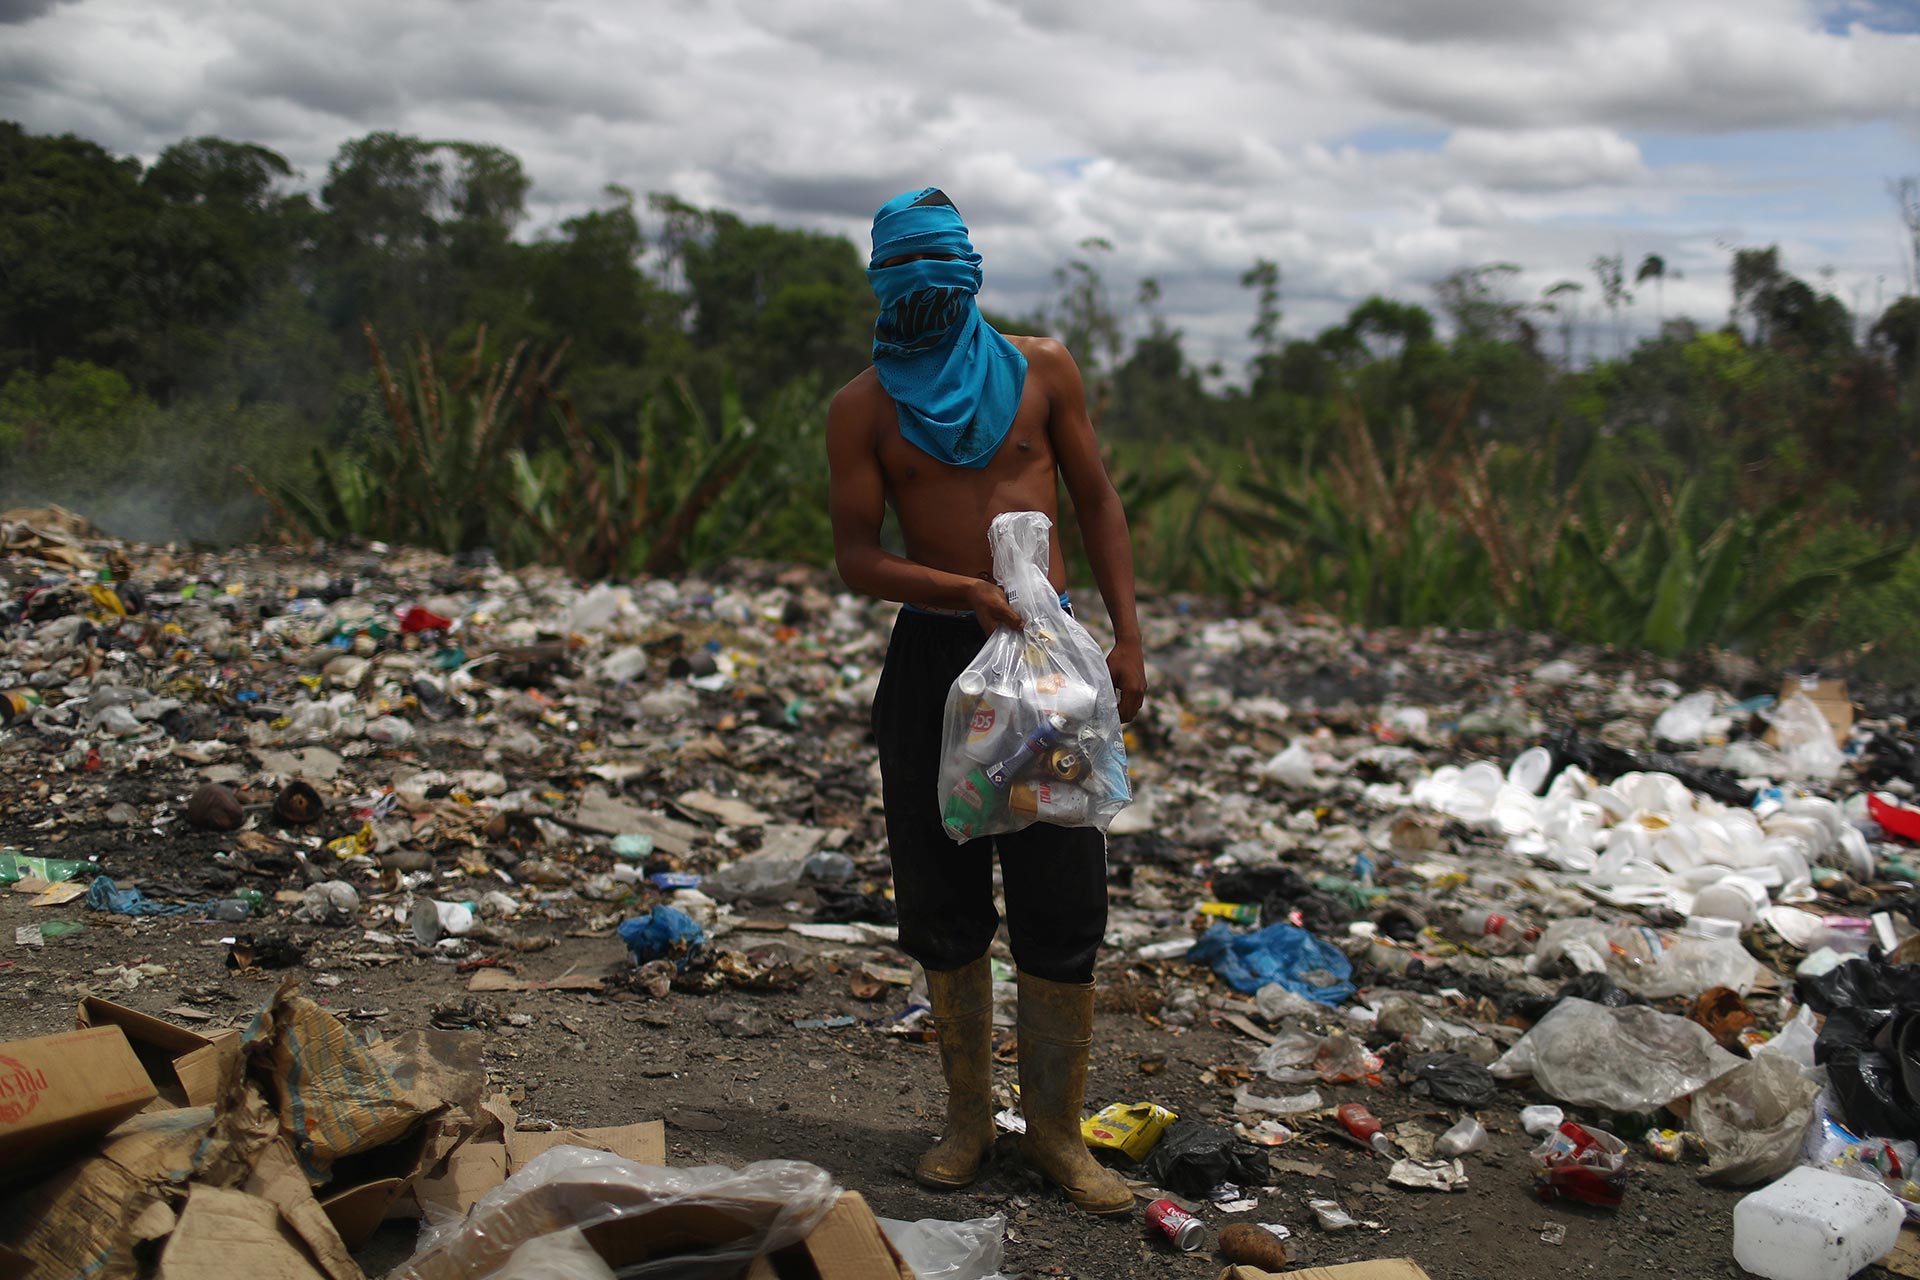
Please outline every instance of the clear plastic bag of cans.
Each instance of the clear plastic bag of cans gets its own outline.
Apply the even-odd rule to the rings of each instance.
[[[1037,822],[1104,829],[1132,799],[1117,703],[1103,652],[1082,625],[1066,613],[1048,577],[1051,521],[1040,512],[1022,511],[998,515],[989,529],[995,579],[1025,623],[1021,630],[998,629],[951,686],[945,711],[939,800],[945,831],[955,842],[1016,831]]]

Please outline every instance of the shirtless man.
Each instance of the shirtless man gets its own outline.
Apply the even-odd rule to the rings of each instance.
[[[835,395],[828,420],[832,523],[838,572],[854,591],[902,603],[873,708],[902,947],[926,969],[949,1097],[944,1137],[918,1161],[917,1180],[942,1189],[971,1183],[996,1139],[991,1102],[991,978],[987,953],[999,921],[993,900],[992,857],[999,850],[1011,946],[1018,970],[1019,1065],[1027,1160],[1089,1213],[1126,1213],[1133,1199],[1124,1182],[1091,1158],[1079,1130],[1092,1025],[1093,969],[1107,914],[1105,836],[1098,830],[1037,824],[1017,833],[954,844],[943,829],[937,794],[943,709],[950,685],[994,627],[1021,625],[1002,590],[990,580],[989,524],[1001,512],[1038,509],[1057,521],[1056,472],[1067,487],[1117,640],[1107,662],[1123,721],[1136,715],[1145,694],[1144,660],[1135,609],[1133,567],[1124,512],[1100,458],[1079,372],[1066,348],[1049,338],[1001,336],[980,318],[975,301],[982,273],[957,210],[941,191],[929,188],[890,200],[875,216],[869,278],[881,306],[872,366]],[[889,501],[899,518],[908,557],[884,551],[879,532]],[[1067,576],[1056,531],[1052,545],[1051,582],[1062,589]]]

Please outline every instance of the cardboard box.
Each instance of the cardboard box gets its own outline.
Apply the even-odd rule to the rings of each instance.
[[[80,1155],[91,1149],[94,1140],[153,1101],[157,1091],[123,1032],[116,1027],[101,1027],[0,1044],[0,1184],[32,1173],[45,1176],[50,1163],[67,1154]]]
[[[610,1180],[585,1172],[552,1178],[470,1218],[465,1229],[394,1273],[395,1280],[457,1280],[494,1271],[525,1240],[576,1226],[598,1255],[615,1269],[724,1245],[764,1233],[788,1207],[781,1199],[717,1188],[706,1199],[622,1180]],[[754,1280],[910,1280],[912,1276],[889,1245],[869,1207],[857,1193],[842,1193],[804,1240],[755,1260],[747,1274]],[[621,1216],[592,1220],[611,1211]]]
[[[1428,1274],[1411,1258],[1374,1260],[1325,1268],[1294,1269],[1279,1274],[1244,1265],[1227,1267],[1216,1280],[1430,1280]]]
[[[1832,679],[1809,680],[1790,676],[1783,684],[1778,697],[1781,704],[1797,694],[1804,693],[1811,699],[1833,729],[1836,745],[1844,747],[1853,725],[1853,709],[1847,684],[1844,680]],[[1777,730],[1770,727],[1764,736],[1765,744],[1778,748],[1779,742]]]
[[[79,1027],[116,1026],[123,1032],[164,1102],[179,1107],[211,1106],[218,1102],[227,1070],[240,1058],[242,1039],[237,1031],[228,1030],[207,1036],[101,998],[90,996],[80,1002],[75,1018]]]
[[[447,1156],[444,1169],[436,1176],[421,1178],[414,1186],[414,1199],[421,1213],[430,1205],[463,1216],[478,1199],[542,1153],[556,1146],[569,1145],[609,1152],[644,1166],[663,1166],[666,1162],[664,1122],[652,1121],[613,1127],[527,1132],[517,1131],[518,1114],[504,1095],[495,1095],[479,1109],[484,1120],[471,1139]]]
[[[826,1217],[798,1244],[756,1261],[748,1280],[813,1280],[914,1280],[913,1275],[885,1236],[864,1198],[857,1192],[844,1192]]]

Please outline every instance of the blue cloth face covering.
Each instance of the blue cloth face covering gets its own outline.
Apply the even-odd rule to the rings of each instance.
[[[910,443],[946,464],[972,468],[986,467],[1009,431],[1021,400],[1027,369],[1026,356],[982,319],[975,300],[984,275],[957,209],[939,189],[927,188],[890,199],[874,216],[868,279],[881,308],[875,328],[873,361],[882,386],[896,403],[900,432]],[[883,267],[878,264],[913,253],[944,255]]]

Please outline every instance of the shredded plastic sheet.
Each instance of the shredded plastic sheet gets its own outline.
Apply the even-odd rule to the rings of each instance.
[[[684,1248],[618,1268],[624,1280],[733,1280],[755,1256],[799,1242],[824,1218],[841,1192],[828,1173],[816,1166],[793,1161],[761,1161],[737,1170],[714,1166],[667,1168],[643,1166],[608,1153],[561,1145],[536,1157],[501,1185],[483,1195],[464,1219],[451,1218],[424,1226],[418,1250],[389,1280],[499,1280],[514,1251],[527,1241],[564,1227],[586,1231],[601,1223],[626,1220],[634,1228],[629,1238],[663,1242],[668,1224]]]
[[[882,1218],[878,1220],[884,1233],[918,1280],[1001,1280],[1000,1268],[1007,1220],[1004,1214],[983,1219],[958,1221],[924,1219],[914,1222]]]
[[[1783,1053],[1761,1054],[1702,1088],[1694,1097],[1690,1123],[1705,1143],[1711,1161],[1700,1175],[1703,1181],[1732,1186],[1756,1185],[1773,1181],[1796,1165],[1814,1115],[1814,1102],[1822,1087],[1803,1073],[1797,1063]]]
[[[1742,1060],[1718,1046],[1703,1026],[1644,1006],[1610,1008],[1571,997],[1554,1008],[1491,1067],[1493,1075],[1504,1080],[1530,1076],[1543,1091],[1560,1102],[1619,1111],[1648,1111],[1687,1095],[1740,1065]]]
[[[996,580],[1024,621],[1022,630],[998,629],[951,687],[944,716],[938,800],[945,830],[956,841],[1020,830],[1035,822],[1104,830],[1132,798],[1115,692],[1101,650],[1081,624],[1066,613],[1049,579],[1051,521],[1040,512],[1022,511],[998,515],[988,530]]]
[[[1813,779],[1833,778],[1845,766],[1845,758],[1834,740],[1834,730],[1814,701],[1804,693],[1798,693],[1784,701],[1768,716],[1778,736],[1780,751],[1797,776]]]

